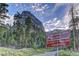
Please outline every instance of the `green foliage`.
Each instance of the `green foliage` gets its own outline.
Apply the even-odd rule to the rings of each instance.
[[[49,49],[42,48],[40,49],[27,48],[19,49],[18,50],[16,49],[4,48],[0,48],[0,55],[3,56],[28,56],[37,55],[43,53],[47,51],[51,51],[50,47]]]
[[[8,26],[10,25],[6,26],[8,25],[3,25],[1,22],[0,31],[0,46],[7,47],[23,48],[31,48],[31,47],[35,49],[39,47],[41,48],[45,47],[45,37],[43,36],[46,36],[42,33],[44,33],[42,29],[43,28],[39,28],[39,25],[35,24],[31,16],[26,17],[28,18],[25,17],[25,19],[21,17],[23,16],[18,12],[14,15],[14,21],[15,19],[14,24],[13,26]],[[8,4],[4,3],[0,3],[0,19],[10,18],[5,14],[9,11],[7,10]],[[23,24],[23,21],[22,23],[18,20],[22,19],[23,20],[24,19],[25,20]]]
[[[61,50],[60,50],[58,55],[61,56],[70,56],[70,53],[72,52],[65,50],[67,51]]]
[[[60,56],[79,56],[79,51],[75,51],[67,50],[60,50],[58,54]]]
[[[7,10],[8,4],[4,3],[0,3],[0,17],[1,19],[10,18],[5,14],[9,11]],[[4,14],[4,15],[3,16],[3,14]]]
[[[19,13],[16,14],[18,15],[14,15],[14,19],[15,21],[13,26],[9,26],[7,27],[6,25],[5,29],[2,25],[0,28],[0,46],[1,46],[5,47],[3,46],[8,47],[13,47],[18,49],[25,48],[35,48],[33,49],[40,48],[44,48],[45,46],[45,37],[44,32],[41,28],[43,27],[39,28],[41,26],[39,25],[38,25],[34,23],[33,24],[33,19],[30,17],[24,18],[26,19],[23,18],[25,20],[24,23],[22,23],[18,20],[22,19],[22,18]]]

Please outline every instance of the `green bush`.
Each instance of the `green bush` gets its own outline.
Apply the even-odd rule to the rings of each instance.
[[[70,56],[70,51],[68,51],[60,50],[58,55],[61,56]]]
[[[60,55],[58,56],[79,56],[79,52],[77,51],[78,52],[67,50],[60,50],[58,54]]]

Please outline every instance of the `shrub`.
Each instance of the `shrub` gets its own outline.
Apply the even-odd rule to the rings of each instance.
[[[58,56],[79,56],[79,52],[72,51],[68,50],[60,50],[58,54],[60,55]]]

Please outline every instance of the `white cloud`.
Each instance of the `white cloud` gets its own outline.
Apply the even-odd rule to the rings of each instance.
[[[7,23],[12,26],[14,21],[13,16],[10,16],[10,19],[6,19],[6,23],[5,21],[6,25]]]
[[[45,30],[46,31],[50,31],[56,28],[56,24],[60,21],[56,19],[58,18],[54,18],[54,19],[46,21],[47,22],[43,23]]]
[[[8,24],[12,26],[14,21],[13,16],[12,16],[8,14],[7,14],[10,18],[11,19],[7,18],[4,20],[2,20],[4,24]]]
[[[49,31],[51,31],[55,29],[65,29],[63,30],[69,29],[69,22],[71,18],[69,16],[69,12],[67,11],[64,17],[61,19],[53,18],[55,19],[49,20],[47,21],[43,24],[46,32]]]
[[[43,25],[44,25],[45,31],[50,31],[56,29],[65,29],[63,30],[69,29],[69,22],[71,19],[69,12],[69,11],[71,7],[72,6],[68,6],[66,9],[66,12],[63,18],[61,19],[54,18],[51,20],[46,21]],[[64,4],[57,4],[54,8],[53,12],[55,12],[56,8],[57,10],[58,8],[59,7]]]
[[[37,4],[33,4],[32,7],[33,10],[39,12],[44,13],[44,10],[48,9],[48,5],[47,4],[43,5],[39,3],[35,3]]]
[[[50,15],[54,15],[56,10],[59,9],[60,6],[66,5],[66,3],[56,3],[54,7],[52,8],[51,9],[51,13],[49,14],[50,13],[46,14],[46,17],[50,17]],[[53,4],[52,5],[53,7]],[[68,5],[69,5],[69,4],[68,3]]]
[[[60,20],[59,20],[53,25],[58,26],[56,25],[60,24]]]

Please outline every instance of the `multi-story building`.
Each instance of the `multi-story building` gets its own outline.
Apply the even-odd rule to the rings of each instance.
[[[30,38],[27,43],[28,43],[27,46],[28,47],[32,47],[33,43],[36,47],[45,47],[45,41],[46,43],[45,39],[45,35],[44,28],[42,24],[31,12],[27,11],[23,11],[20,15],[19,13],[14,15],[15,22],[14,20],[15,24],[14,26],[16,29],[16,25],[17,21],[18,21],[20,25],[17,25],[23,27],[21,28],[26,28],[25,31],[25,33],[27,37],[29,34],[27,34],[30,33],[31,40]],[[29,30],[26,29],[30,28],[29,29]],[[26,33],[27,32],[28,30],[28,33]],[[26,25],[27,25],[27,26],[26,27]],[[32,36],[32,34],[33,34],[33,35]],[[27,38],[26,39],[27,41]]]

